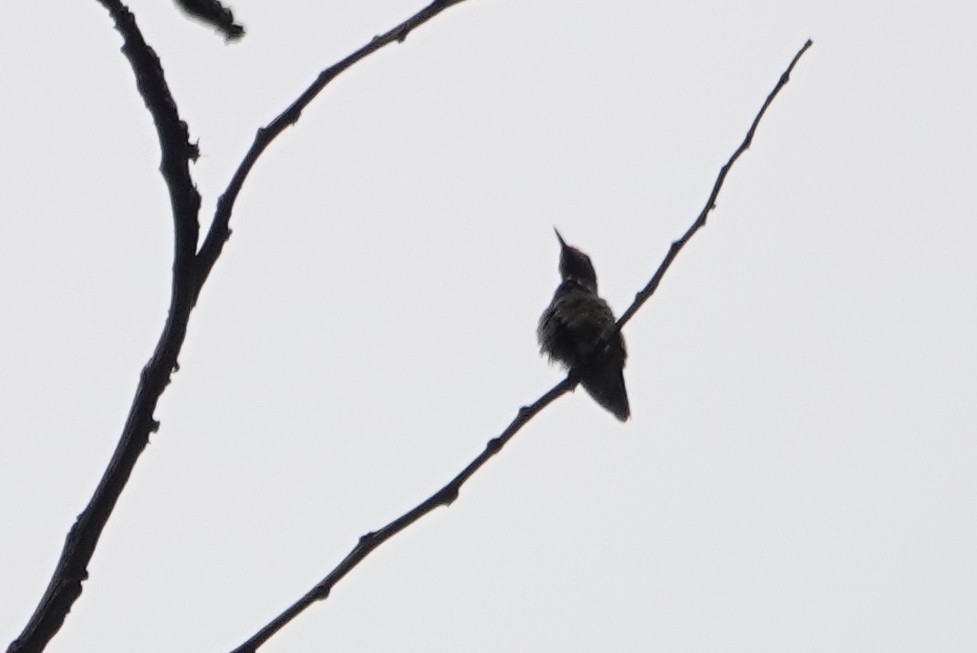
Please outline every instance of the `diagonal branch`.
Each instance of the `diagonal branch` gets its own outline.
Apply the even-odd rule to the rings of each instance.
[[[297,122],[303,111],[333,79],[356,63],[391,43],[404,41],[413,30],[436,16],[446,9],[465,0],[435,0],[419,12],[385,33],[374,37],[371,41],[343,59],[322,71],[315,80],[293,103],[267,126],[259,129],[251,146],[232,178],[224,194],[219,198],[214,218],[197,258],[198,290],[203,286],[231,233],[229,223],[234,204],[243,185],[251,170],[263,152],[284,130]]]
[[[88,576],[87,568],[103,530],[151,433],[159,427],[153,416],[159,398],[168,384],[184,339],[191,306],[193,276],[192,271],[199,229],[198,214],[200,199],[190,176],[189,163],[199,155],[196,146],[190,143],[186,124],[180,118],[156,54],[143,38],[132,14],[119,0],[98,0],[109,12],[124,40],[123,51],[134,71],[138,88],[152,116],[159,138],[162,156],[160,169],[169,192],[174,223],[175,247],[171,301],[165,325],[152,357],[144,368],[120,439],[109,464],[92,497],[69,532],[57,566],[46,591],[21,635],[9,645],[8,653],[33,653],[42,651],[61,627],[67,614],[82,592],[82,583]]]
[[[809,39],[796,54],[766,99],[753,121],[743,141],[726,163],[721,169],[705,205],[697,218],[681,238],[673,242],[667,254],[647,285],[637,293],[633,302],[618,320],[618,330],[624,326],[654,293],[672,262],[679,252],[698,230],[705,226],[708,214],[715,208],[716,201],[728,174],[734,164],[750,146],[760,122],[776,96],[787,83],[794,68],[801,57],[814,43]]]
[[[461,488],[468,479],[503,448],[532,418],[554,401],[574,388],[579,381],[572,372],[567,377],[530,405],[521,407],[516,416],[499,436],[489,440],[484,450],[447,484],[415,507],[381,528],[363,535],[347,556],[309,591],[231,653],[253,653],[293,619],[314,603],[327,599],[333,587],[373,551],[397,534],[440,506],[449,506],[459,495]],[[797,53],[758,112],[744,140],[720,171],[705,207],[692,225],[681,238],[673,243],[666,256],[647,285],[637,293],[634,301],[618,321],[618,330],[627,323],[655,291],[668,268],[685,243],[705,224],[707,215],[711,212],[728,173],[736,161],[749,147],[760,122],[770,104],[789,80],[789,76],[801,56],[813,44],[809,39]]]

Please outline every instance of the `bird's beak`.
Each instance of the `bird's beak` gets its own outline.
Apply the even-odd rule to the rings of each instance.
[[[562,248],[564,248],[568,247],[568,246],[562,237],[559,231],[554,227],[554,231],[560,243]]]

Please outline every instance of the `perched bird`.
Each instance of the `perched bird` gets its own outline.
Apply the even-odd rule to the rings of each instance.
[[[537,333],[542,353],[577,373],[585,390],[601,405],[621,421],[626,421],[631,414],[623,375],[626,353],[623,336],[615,330],[616,320],[609,306],[597,293],[596,273],[588,255],[566,243],[558,231],[554,230],[561,246],[560,269],[562,280],[550,304],[542,314]],[[593,350],[601,343],[600,351]]]

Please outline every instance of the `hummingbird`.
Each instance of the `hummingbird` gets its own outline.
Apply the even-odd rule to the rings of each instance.
[[[554,228],[561,247],[559,269],[562,280],[550,303],[541,316],[537,332],[541,352],[577,374],[583,387],[594,400],[621,421],[629,420],[630,412],[623,371],[627,354],[623,337],[616,329],[616,320],[608,304],[598,295],[596,273],[589,256],[565,242],[559,231]],[[600,351],[594,350],[600,344]]]

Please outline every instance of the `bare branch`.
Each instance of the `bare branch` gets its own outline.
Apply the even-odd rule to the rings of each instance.
[[[190,143],[186,124],[181,120],[164,78],[159,59],[143,38],[132,14],[119,0],[99,0],[108,10],[124,40],[123,50],[135,73],[138,88],[154,120],[162,152],[161,172],[169,191],[174,222],[175,246],[171,300],[168,316],[153,356],[144,368],[123,432],[107,468],[92,497],[69,532],[54,574],[45,593],[21,635],[8,647],[8,653],[33,653],[42,651],[60,628],[72,606],[82,592],[82,583],[88,576],[87,567],[103,530],[151,433],[160,427],[153,416],[159,398],[168,384],[184,339],[191,306],[194,258],[199,230],[198,215],[200,199],[190,176],[189,163],[199,155],[196,146]]]
[[[515,417],[500,435],[488,441],[484,450],[456,476],[438,491],[410,510],[378,530],[363,535],[348,555],[313,588],[231,653],[254,653],[276,633],[315,602],[327,599],[333,587],[376,548],[439,506],[448,506],[459,496],[461,488],[468,479],[503,448],[532,418],[554,401],[574,388],[580,380],[572,373],[530,405],[522,407]],[[756,116],[744,140],[721,170],[704,209],[683,236],[673,244],[649,283],[637,294],[635,300],[618,321],[618,331],[654,293],[666,271],[681,248],[705,223],[707,215],[712,209],[729,171],[734,163],[749,146],[761,119],[777,94],[786,83],[796,63],[812,43],[809,39],[795,56]]]
[[[531,405],[520,409],[516,417],[502,433],[488,442],[482,453],[478,456],[446,485],[420,504],[380,529],[361,536],[356,546],[332,571],[307,593],[248,640],[233,651],[233,653],[253,653],[277,632],[315,602],[326,599],[334,586],[376,548],[439,506],[448,506],[458,497],[461,486],[481,467],[491,458],[534,416],[544,408],[572,388],[574,384],[569,379],[565,379]]]
[[[461,0],[437,0],[404,22],[320,74],[318,80],[267,128],[261,130],[220,202],[206,242],[198,254],[200,198],[190,175],[189,164],[200,156],[197,147],[189,141],[187,125],[179,117],[177,106],[168,88],[159,59],[143,37],[130,10],[119,0],[98,0],[111,15],[124,40],[123,51],[134,70],[138,89],[154,120],[160,142],[162,157],[160,169],[169,192],[174,223],[175,248],[171,300],[166,322],[151,359],[144,368],[120,440],[94,494],[70,530],[55,571],[42,598],[21,635],[10,644],[7,653],[40,653],[57,633],[75,601],[80,597],[88,566],[102,532],[151,434],[160,426],[153,416],[160,397],[176,371],[192,308],[230,233],[228,226],[233,203],[255,161],[278,133],[298,120],[303,108],[338,74],[390,42],[402,42],[412,30]],[[184,6],[202,6],[200,2],[193,3],[177,0]],[[211,9],[224,7],[213,1]],[[224,17],[233,22],[229,11]]]
[[[303,111],[333,79],[359,61],[393,42],[403,42],[415,28],[425,23],[453,5],[459,4],[465,0],[435,0],[420,11],[384,34],[374,37],[371,41],[343,59],[322,71],[311,85],[284,111],[267,126],[259,129],[251,146],[232,178],[227,188],[218,201],[214,218],[197,258],[198,290],[203,286],[231,233],[229,223],[235,201],[249,173],[263,152],[285,129],[298,121]]]
[[[790,75],[800,58],[814,43],[809,39],[796,54],[763,104],[753,121],[743,141],[720,171],[712,190],[703,209],[697,218],[681,238],[673,242],[667,254],[647,285],[637,293],[633,302],[618,320],[618,329],[622,328],[654,293],[665,273],[678,253],[697,231],[705,226],[708,214],[715,208],[716,202],[727,175],[735,162],[749,148],[761,120],[774,99],[789,80]]]

